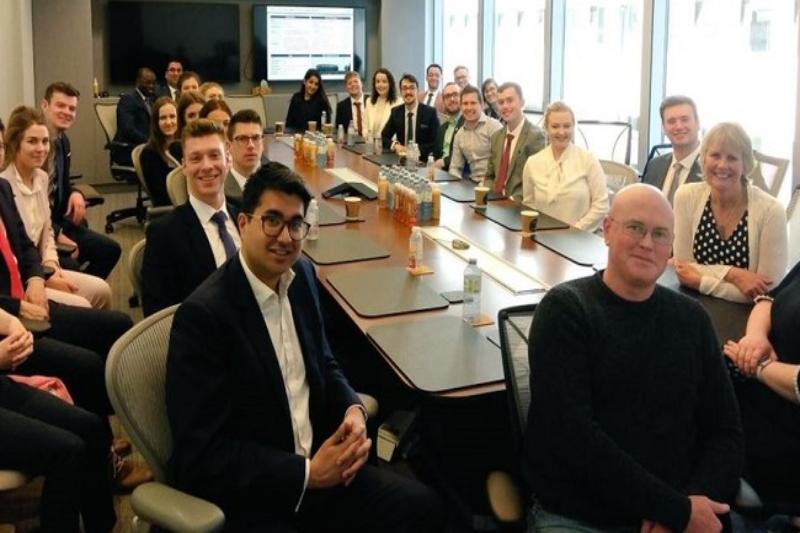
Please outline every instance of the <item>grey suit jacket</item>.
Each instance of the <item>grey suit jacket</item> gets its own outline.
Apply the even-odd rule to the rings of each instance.
[[[662,189],[668,171],[672,161],[673,153],[667,153],[651,160],[647,166],[641,182],[650,184],[660,189]],[[685,183],[696,182],[702,181],[699,164],[696,158],[693,164],[686,179]],[[672,198],[669,198],[670,203],[672,203]]]
[[[238,208],[242,202],[243,191],[239,184],[231,172],[229,170],[224,183],[224,193],[227,201],[232,201]]]
[[[544,133],[541,129],[530,123],[527,119],[523,119],[524,123],[514,151],[510,158],[505,187],[506,195],[522,200],[522,176],[524,167],[528,158],[544,148],[546,144]],[[499,172],[506,136],[508,132],[507,126],[494,133],[491,138],[491,149],[487,171],[484,181],[484,186],[493,187],[495,178]]]

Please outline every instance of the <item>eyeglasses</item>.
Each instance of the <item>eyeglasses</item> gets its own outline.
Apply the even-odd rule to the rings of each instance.
[[[649,233],[654,243],[661,246],[668,246],[672,244],[673,240],[673,233],[666,228],[657,227],[655,228],[648,228],[642,223],[635,221],[621,222],[609,217],[611,221],[620,223],[625,233],[632,238],[638,241],[642,240]]]
[[[294,241],[301,241],[306,238],[309,231],[310,225],[299,215],[287,220],[278,212],[274,211],[268,211],[260,217],[262,230],[265,235],[269,237],[278,237],[283,231],[285,226],[288,230],[289,236]],[[252,219],[255,215],[250,212],[245,214]]]
[[[459,92],[451,92],[453,93],[448,93],[443,95],[443,98],[447,99],[454,98],[458,98],[459,96]]]
[[[256,145],[263,140],[263,134],[258,134],[256,135],[238,135],[233,137],[233,141],[242,147],[248,146],[251,142]]]

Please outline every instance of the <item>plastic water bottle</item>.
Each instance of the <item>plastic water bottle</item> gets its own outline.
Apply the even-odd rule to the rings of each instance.
[[[342,145],[345,143],[345,137],[344,126],[340,123],[337,130],[337,144]]]
[[[354,125],[352,119],[349,123],[347,131],[347,146],[354,146],[355,142],[355,134],[356,136]]]
[[[319,207],[316,199],[312,198],[307,209],[306,217],[306,221],[310,226],[308,231],[307,240],[311,241],[318,240],[319,236]]]
[[[374,135],[374,153],[377,155],[381,155],[383,150],[382,137],[379,132]]]
[[[372,155],[374,150],[374,145],[371,138],[367,136],[365,144],[365,155]]]
[[[476,322],[480,315],[480,308],[482,277],[482,271],[477,265],[477,260],[471,257],[467,266],[464,271],[463,282],[463,304],[462,317],[467,323],[472,324]]]
[[[324,128],[324,126],[327,122],[327,113],[324,109],[321,114],[320,129]]]
[[[426,173],[428,180],[433,181],[434,171],[434,157],[432,153],[429,153],[426,164]]]
[[[420,220],[425,221],[430,221],[432,218],[432,213],[433,209],[432,204],[432,197],[433,193],[431,184],[429,181],[421,179],[421,215]]]
[[[422,266],[423,262],[423,239],[420,227],[416,226],[413,226],[409,241],[408,268],[414,270]]]

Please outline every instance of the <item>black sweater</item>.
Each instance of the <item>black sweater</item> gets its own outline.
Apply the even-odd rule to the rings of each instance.
[[[317,121],[318,132],[321,127],[321,115],[324,110],[327,114],[327,121],[332,123],[332,118],[330,106],[327,98],[323,99],[318,97],[305,101],[303,91],[293,94],[290,102],[285,123],[286,127],[299,132],[305,131],[309,121]]]
[[[743,460],[742,433],[737,406],[710,320],[698,303],[659,285],[645,302],[630,302],[619,297],[602,282],[602,273],[556,286],[538,305],[531,330],[530,358],[532,399],[525,439],[525,472],[536,499],[549,511],[602,526],[640,526],[642,519],[654,520],[676,531],[684,530],[690,515],[689,494],[702,494],[718,501],[728,501],[735,495]]]

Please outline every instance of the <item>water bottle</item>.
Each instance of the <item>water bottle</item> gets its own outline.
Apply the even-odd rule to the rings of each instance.
[[[374,137],[374,153],[377,155],[381,155],[383,150],[382,138],[380,134],[381,133],[376,133]]]
[[[425,221],[430,221],[432,218],[432,198],[433,192],[431,184],[429,181],[421,179],[421,195],[422,199],[421,208],[421,215],[420,220]]]
[[[423,239],[420,227],[416,226],[413,226],[411,235],[409,239],[408,269],[414,270],[421,267],[423,263]]]
[[[318,240],[319,236],[319,207],[316,199],[312,198],[309,203],[306,214],[306,221],[309,225],[309,229],[307,237],[307,240],[311,241]]]
[[[347,146],[354,146],[355,142],[355,129],[352,119],[349,123],[347,131]]]
[[[372,155],[374,150],[373,151],[374,146],[371,137],[368,136],[366,139],[365,146],[365,155]]]
[[[327,113],[324,109],[321,114],[320,129],[321,130],[323,130],[325,126],[324,126],[327,122]]]
[[[415,162],[418,157],[416,154],[416,145],[413,141],[408,143],[407,151],[406,156],[406,168],[415,168],[417,163]]]
[[[344,126],[340,123],[337,130],[337,142],[339,145],[343,145],[345,143],[345,139]]]
[[[463,303],[462,318],[469,324],[474,324],[480,315],[480,307],[482,276],[482,272],[478,266],[476,258],[470,258],[463,277]]]
[[[432,153],[429,153],[426,164],[426,173],[428,180],[433,181],[434,175],[434,157]]]

